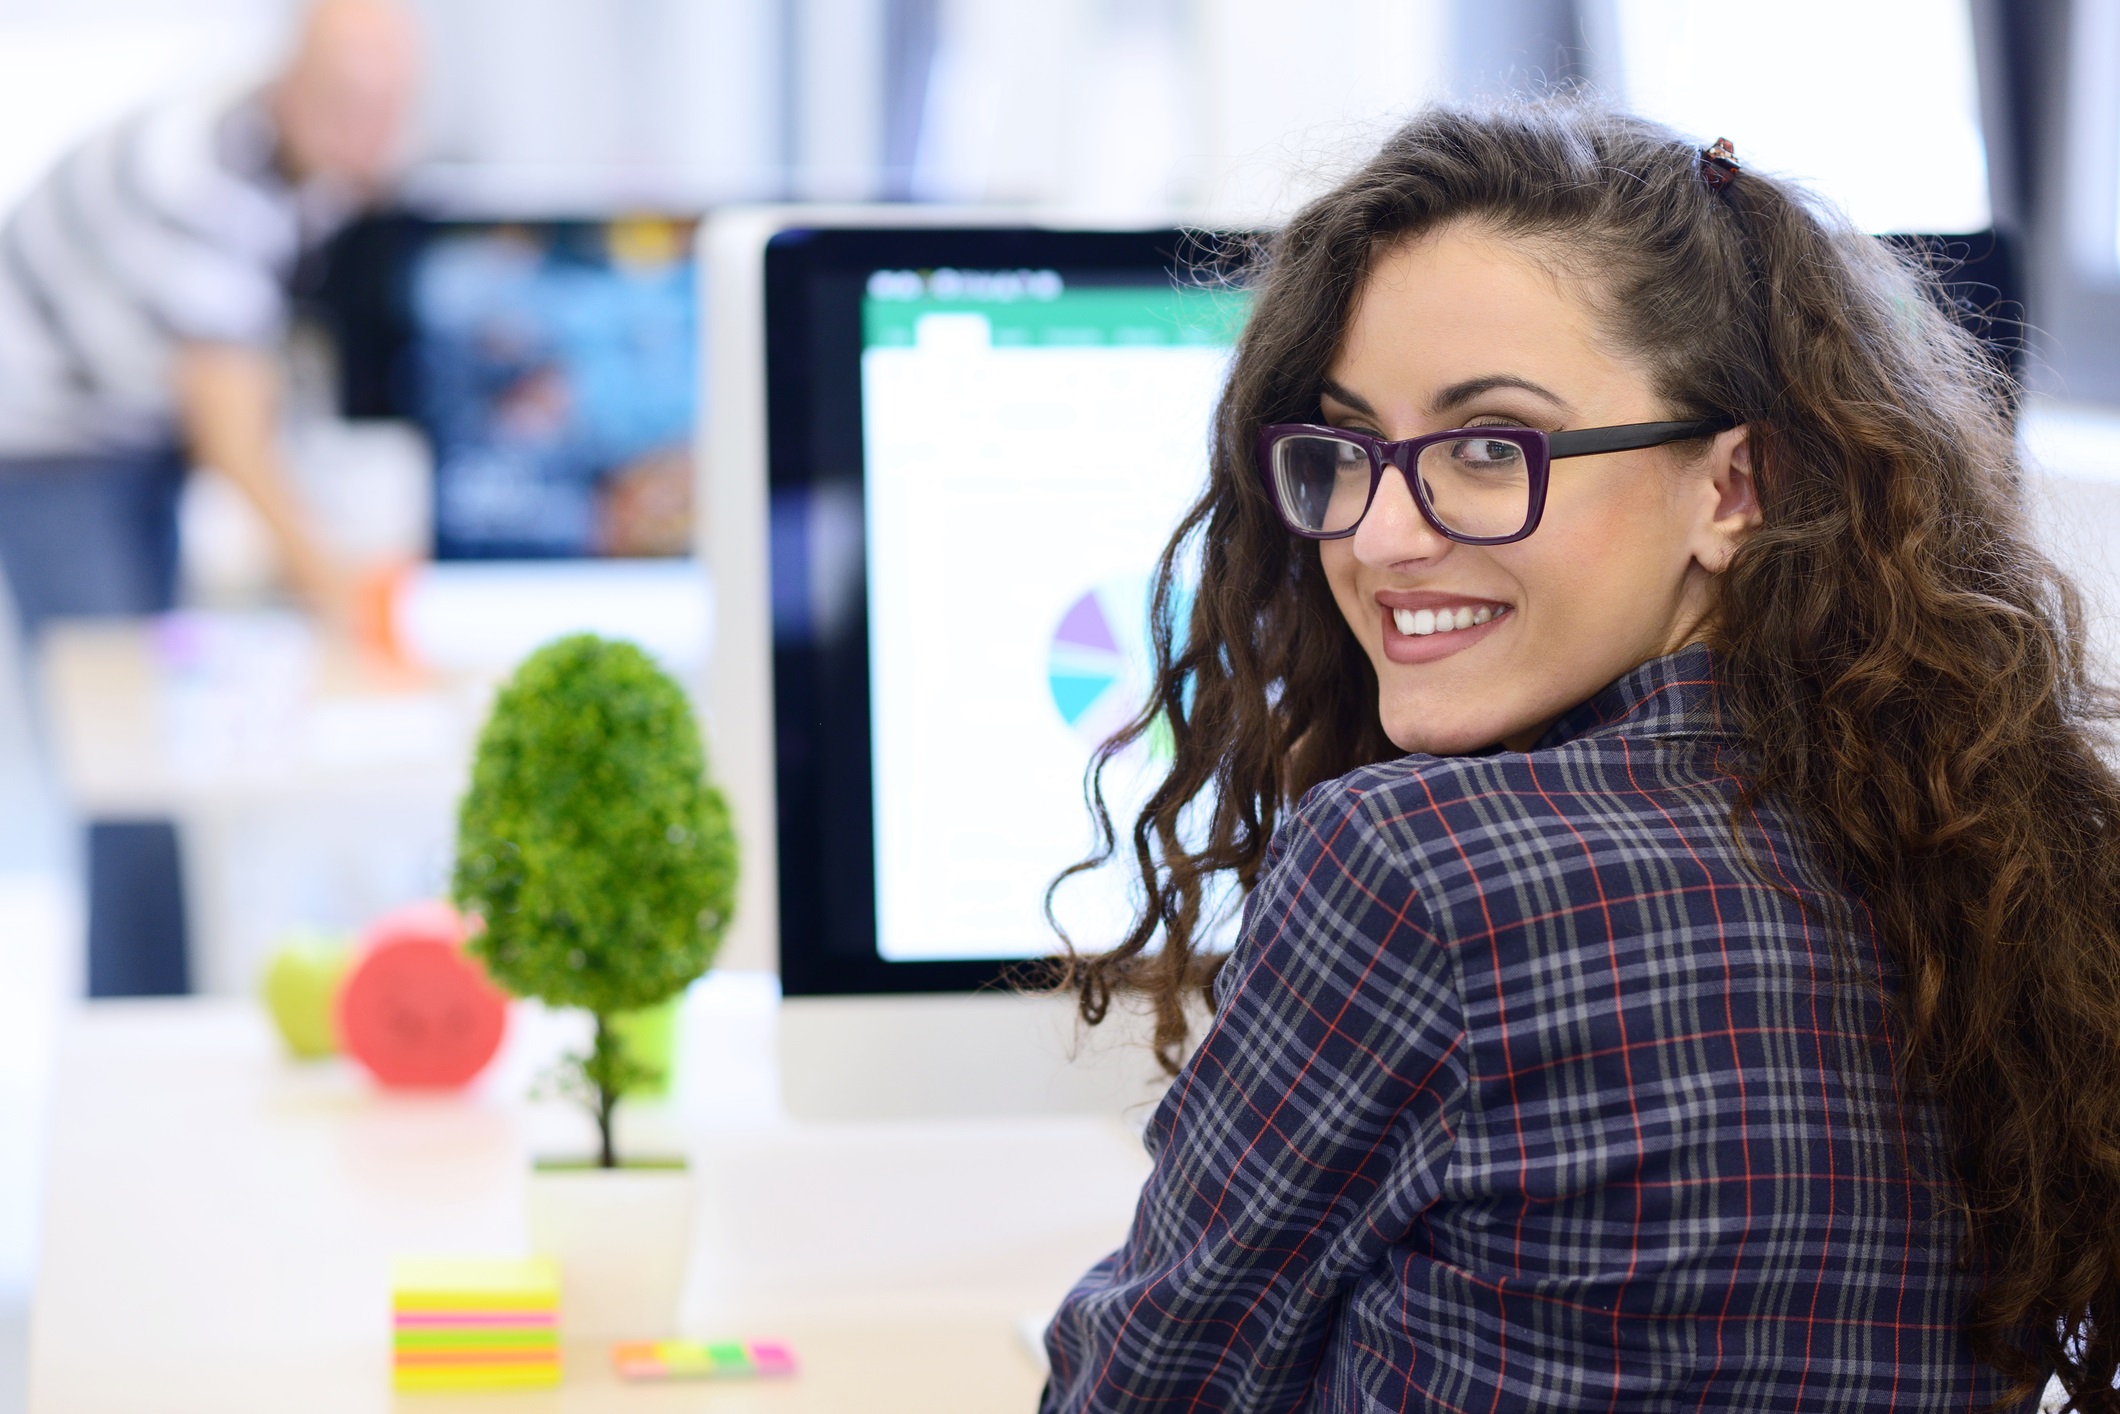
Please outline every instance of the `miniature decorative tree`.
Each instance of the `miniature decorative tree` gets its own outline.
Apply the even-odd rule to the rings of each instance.
[[[596,1023],[592,1049],[563,1060],[559,1088],[590,1110],[598,1130],[600,1167],[617,1167],[611,1124],[616,1104],[628,1090],[657,1078],[652,1068],[628,1053],[613,1018],[671,999],[710,967],[731,912],[738,861],[726,800],[706,779],[706,753],[683,691],[636,646],[583,634],[556,640],[535,652],[500,691],[478,741],[470,788],[461,807],[453,890],[457,905],[483,922],[468,946],[509,992],[591,1012]]]

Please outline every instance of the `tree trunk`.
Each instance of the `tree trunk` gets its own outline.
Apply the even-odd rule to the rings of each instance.
[[[617,1168],[613,1139],[613,1114],[615,1107],[615,1098],[609,1091],[600,1088],[597,1120],[599,1132],[599,1166],[606,1169]]]
[[[599,1138],[599,1167],[612,1170],[618,1166],[613,1138],[613,1117],[620,1094],[613,1077],[617,1068],[613,1063],[614,1053],[620,1044],[619,1038],[609,1027],[605,1017],[597,1013],[595,1020],[594,1063],[591,1068],[591,1079],[596,1095],[595,1114]]]

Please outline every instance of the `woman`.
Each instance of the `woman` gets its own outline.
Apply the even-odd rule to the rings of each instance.
[[[2017,1409],[2058,1369],[2083,1410],[2120,1409],[2120,784],[2102,762],[2075,595],[2027,540],[2003,383],[1914,271],[1791,188],[1644,122],[1566,104],[1491,115],[1430,111],[1273,239],[1218,416],[1210,486],[1175,538],[1159,578],[1156,694],[1133,736],[1166,719],[1176,757],[1132,832],[1148,905],[1122,945],[1071,970],[1090,1021],[1118,990],[1146,990],[1175,1061],[1192,999],[1211,981],[1213,1016],[1149,1126],[1155,1165],[1125,1245],[1085,1277],[1051,1326],[1048,1410]],[[1203,951],[1207,906],[1224,880],[1246,894],[1241,938],[1225,962]],[[1176,566],[1197,548],[1200,580],[1181,634],[1170,621]]]

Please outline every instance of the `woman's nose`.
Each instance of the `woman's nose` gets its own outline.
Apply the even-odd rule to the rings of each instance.
[[[1358,560],[1377,568],[1438,559],[1452,548],[1453,542],[1439,534],[1423,515],[1415,499],[1406,473],[1394,467],[1387,469],[1353,538],[1353,551]]]

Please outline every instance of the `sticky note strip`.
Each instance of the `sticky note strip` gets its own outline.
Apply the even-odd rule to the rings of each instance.
[[[780,1341],[708,1342],[685,1340],[624,1342],[613,1347],[613,1365],[620,1377],[631,1380],[732,1379],[791,1376],[796,1372],[796,1362],[790,1349]]]

